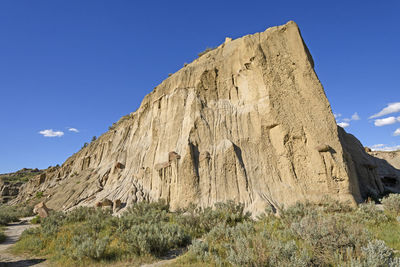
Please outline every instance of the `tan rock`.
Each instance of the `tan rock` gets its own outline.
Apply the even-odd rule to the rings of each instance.
[[[382,194],[384,190],[400,191],[399,185],[388,179],[382,181],[380,169],[393,171],[383,160],[377,163],[372,155],[368,155],[358,140],[338,127],[321,84],[313,68],[314,62],[294,21],[284,25],[270,28],[265,31],[227,42],[203,55],[164,81],[145,97],[138,110],[122,118],[95,142],[73,155],[54,173],[45,172],[49,176],[39,188],[51,197],[48,202],[49,207],[68,209],[76,205],[94,205],[96,199],[118,199],[128,205],[141,201],[164,199],[175,209],[194,203],[200,206],[210,206],[217,202],[231,200],[244,203],[247,209],[255,213],[263,212],[266,206],[275,208],[306,200],[318,201],[327,196],[344,201],[361,202],[369,196]],[[21,201],[37,190],[37,185],[30,183],[20,191],[17,201]],[[78,173],[73,178],[67,173]],[[372,170],[366,166],[378,166]],[[123,163],[123,168],[114,162]],[[394,181],[398,181],[400,176],[395,176]]]
[[[49,213],[49,209],[47,207],[44,202],[42,202],[38,203],[38,204],[34,206],[33,212],[36,214],[38,214],[41,218],[45,218],[48,217]]]
[[[113,201],[113,211],[114,213],[119,211],[121,209],[122,205],[122,203],[120,199],[117,199]]]
[[[110,206],[111,207],[113,206],[113,202],[110,200],[106,198],[107,199],[102,200],[101,202],[101,206],[104,207]]]
[[[125,167],[122,163],[118,162],[115,164],[115,168],[120,169],[124,169]]]
[[[319,152],[329,152],[331,149],[332,148],[328,145],[320,145],[316,147],[316,150]]]

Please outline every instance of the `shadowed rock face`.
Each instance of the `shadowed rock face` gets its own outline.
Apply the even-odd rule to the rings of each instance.
[[[339,126],[339,136],[345,151],[344,156],[349,164],[349,168],[358,178],[360,187],[359,188],[362,199],[370,198],[377,199],[389,193],[396,193],[400,192],[400,152],[391,152],[373,151],[366,153],[364,148],[358,139],[352,135],[347,133]]]
[[[289,22],[282,26],[270,28],[265,31],[233,40],[227,39],[225,43],[195,60],[164,81],[145,97],[139,109],[123,118],[98,139],[69,158],[61,167],[26,185],[16,201],[23,201],[32,197],[37,190],[44,191],[49,208],[66,210],[77,205],[92,205],[106,198],[112,200],[119,199],[127,206],[138,201],[164,199],[175,209],[193,203],[202,206],[209,206],[221,201],[232,200],[244,203],[249,210],[257,214],[270,204],[275,207],[291,204],[299,200],[317,201],[326,196],[345,201],[360,202],[367,196],[364,186],[376,191],[381,189],[379,184],[373,184],[377,174],[366,172],[367,166],[354,161],[358,154],[367,155],[364,151],[349,152],[342,147],[348,142],[352,147],[357,141],[347,141],[346,133],[338,129],[328,101],[313,68],[313,61],[295,23]]]

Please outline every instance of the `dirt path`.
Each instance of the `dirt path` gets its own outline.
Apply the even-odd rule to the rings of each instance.
[[[14,267],[37,266],[37,267],[48,266],[44,263],[45,259],[41,259],[35,258],[27,259],[23,257],[14,255],[8,252],[12,245],[16,243],[24,230],[35,226],[28,223],[34,217],[27,217],[29,218],[24,218],[19,222],[9,224],[5,229],[6,240],[0,244],[0,267],[6,266]]]
[[[177,257],[181,255],[186,252],[187,248],[179,248],[181,249],[176,249],[171,251],[165,256],[160,259],[160,261],[149,264],[146,264],[140,266],[142,267],[160,267],[170,265],[174,263],[176,261]]]

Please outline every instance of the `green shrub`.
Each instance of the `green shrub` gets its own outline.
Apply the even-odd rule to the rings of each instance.
[[[149,254],[157,256],[160,256],[172,249],[188,245],[191,240],[190,236],[186,234],[182,228],[175,224],[163,223],[150,224],[144,223],[143,224],[132,226],[128,231],[124,232],[121,238],[129,248],[130,252],[136,255],[142,255]]]
[[[389,195],[383,198],[382,201],[381,201],[386,211],[393,212],[393,213],[398,214],[400,213],[400,194],[389,194]]]
[[[16,206],[0,205],[0,225],[4,225],[11,222],[16,221],[21,218],[25,217],[30,216],[33,214],[33,208],[30,206],[26,206],[22,207]]]
[[[335,251],[342,251],[348,248],[359,248],[367,242],[368,238],[368,234],[360,225],[348,224],[341,215],[333,214],[323,214],[320,213],[316,214],[305,215],[300,221],[292,224],[291,227],[292,231],[308,244],[312,249],[314,256],[319,264],[328,263],[333,261],[333,256]]]
[[[393,250],[386,246],[385,242],[380,240],[373,240],[375,241],[370,241],[366,246],[362,248],[362,253],[365,259],[365,262],[366,266],[372,266],[376,267],[381,266],[389,266],[389,265],[392,261],[394,257],[394,255]]]
[[[354,217],[360,222],[362,222],[368,224],[380,224],[388,221],[389,219],[384,213],[383,211],[377,209],[376,205],[374,203],[370,202],[371,203],[360,204],[358,208],[355,212]]]
[[[246,238],[255,233],[255,229],[251,223],[243,223],[235,226],[219,225],[215,227],[207,234],[205,236],[203,241],[195,241],[192,246],[190,246],[189,250],[192,257],[196,257],[200,261],[210,262],[218,265],[225,265],[229,263],[232,264],[242,266],[248,265],[253,262],[255,257],[254,252],[251,248],[251,239]]]
[[[168,212],[169,208],[165,201],[161,200],[160,201],[151,203],[147,202],[140,202],[130,207],[124,212],[120,218],[119,223],[119,231],[124,231],[131,228],[136,225],[144,223],[151,224],[161,222],[168,222],[169,220]]]
[[[86,257],[95,260],[99,260],[106,257],[106,249],[110,241],[109,237],[96,238],[86,235],[78,236],[80,235],[75,235],[73,239],[72,246],[73,251],[71,254],[74,259],[81,260]]]
[[[47,237],[54,236],[58,231],[60,226],[63,225],[66,215],[62,212],[51,212],[48,217],[44,218],[41,223],[41,227],[40,228],[43,235]]]
[[[12,207],[8,206],[0,206],[0,225],[5,225],[8,223],[13,221],[17,221],[19,219],[17,214]]]
[[[219,225],[223,225],[234,226],[239,223],[250,220],[251,214],[247,212],[245,214],[243,204],[237,204],[232,201],[229,201],[225,203],[216,203],[214,209],[210,207],[206,208],[197,208],[193,205],[189,206],[187,209],[180,211],[179,216],[175,216],[175,221],[179,224],[183,226],[186,231],[193,237],[199,237],[208,232],[212,230],[215,226]]]
[[[41,220],[41,217],[38,215],[34,217],[30,222],[33,224],[40,224]]]
[[[141,261],[163,256],[172,250],[190,245],[187,253],[178,259],[177,265],[188,263],[194,266],[210,265],[215,266],[362,266],[399,266],[400,260],[394,256],[394,250],[400,250],[400,225],[396,219],[397,213],[380,211],[373,203],[363,204],[356,209],[332,200],[317,204],[307,203],[298,203],[280,212],[280,217],[274,216],[270,209],[255,221],[251,219],[249,213],[244,212],[244,206],[233,202],[219,203],[213,208],[197,208],[192,205],[186,209],[170,213],[169,206],[163,201],[150,203],[144,202],[135,204],[119,217],[114,217],[106,210],[84,207],[77,208],[67,213],[51,212],[49,217],[42,219],[41,226],[24,232],[15,247],[16,251],[45,255],[57,262],[66,262],[70,265],[91,264],[95,265],[118,260]],[[375,239],[383,241],[367,242]]]
[[[38,191],[36,194],[36,198],[40,198],[43,197],[43,192],[42,191]]]

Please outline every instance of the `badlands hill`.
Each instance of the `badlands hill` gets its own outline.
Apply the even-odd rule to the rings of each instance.
[[[368,154],[358,140],[337,126],[322,86],[314,70],[313,60],[302,38],[297,25],[291,21],[284,25],[270,28],[263,32],[245,36],[236,40],[226,39],[225,43],[201,56],[165,80],[145,97],[138,110],[120,119],[110,130],[68,159],[59,167],[50,168],[23,186],[13,203],[29,201],[39,192],[43,192],[48,207],[59,210],[67,210],[79,205],[92,206],[105,199],[120,200],[125,207],[137,201],[165,199],[174,210],[193,203],[200,206],[210,206],[217,202],[231,200],[244,203],[248,210],[258,213],[268,206],[275,208],[289,205],[300,200],[318,201],[325,196],[354,203],[361,202],[369,197],[377,198],[388,192],[400,192],[400,171],[388,163],[389,159],[373,153]]]

